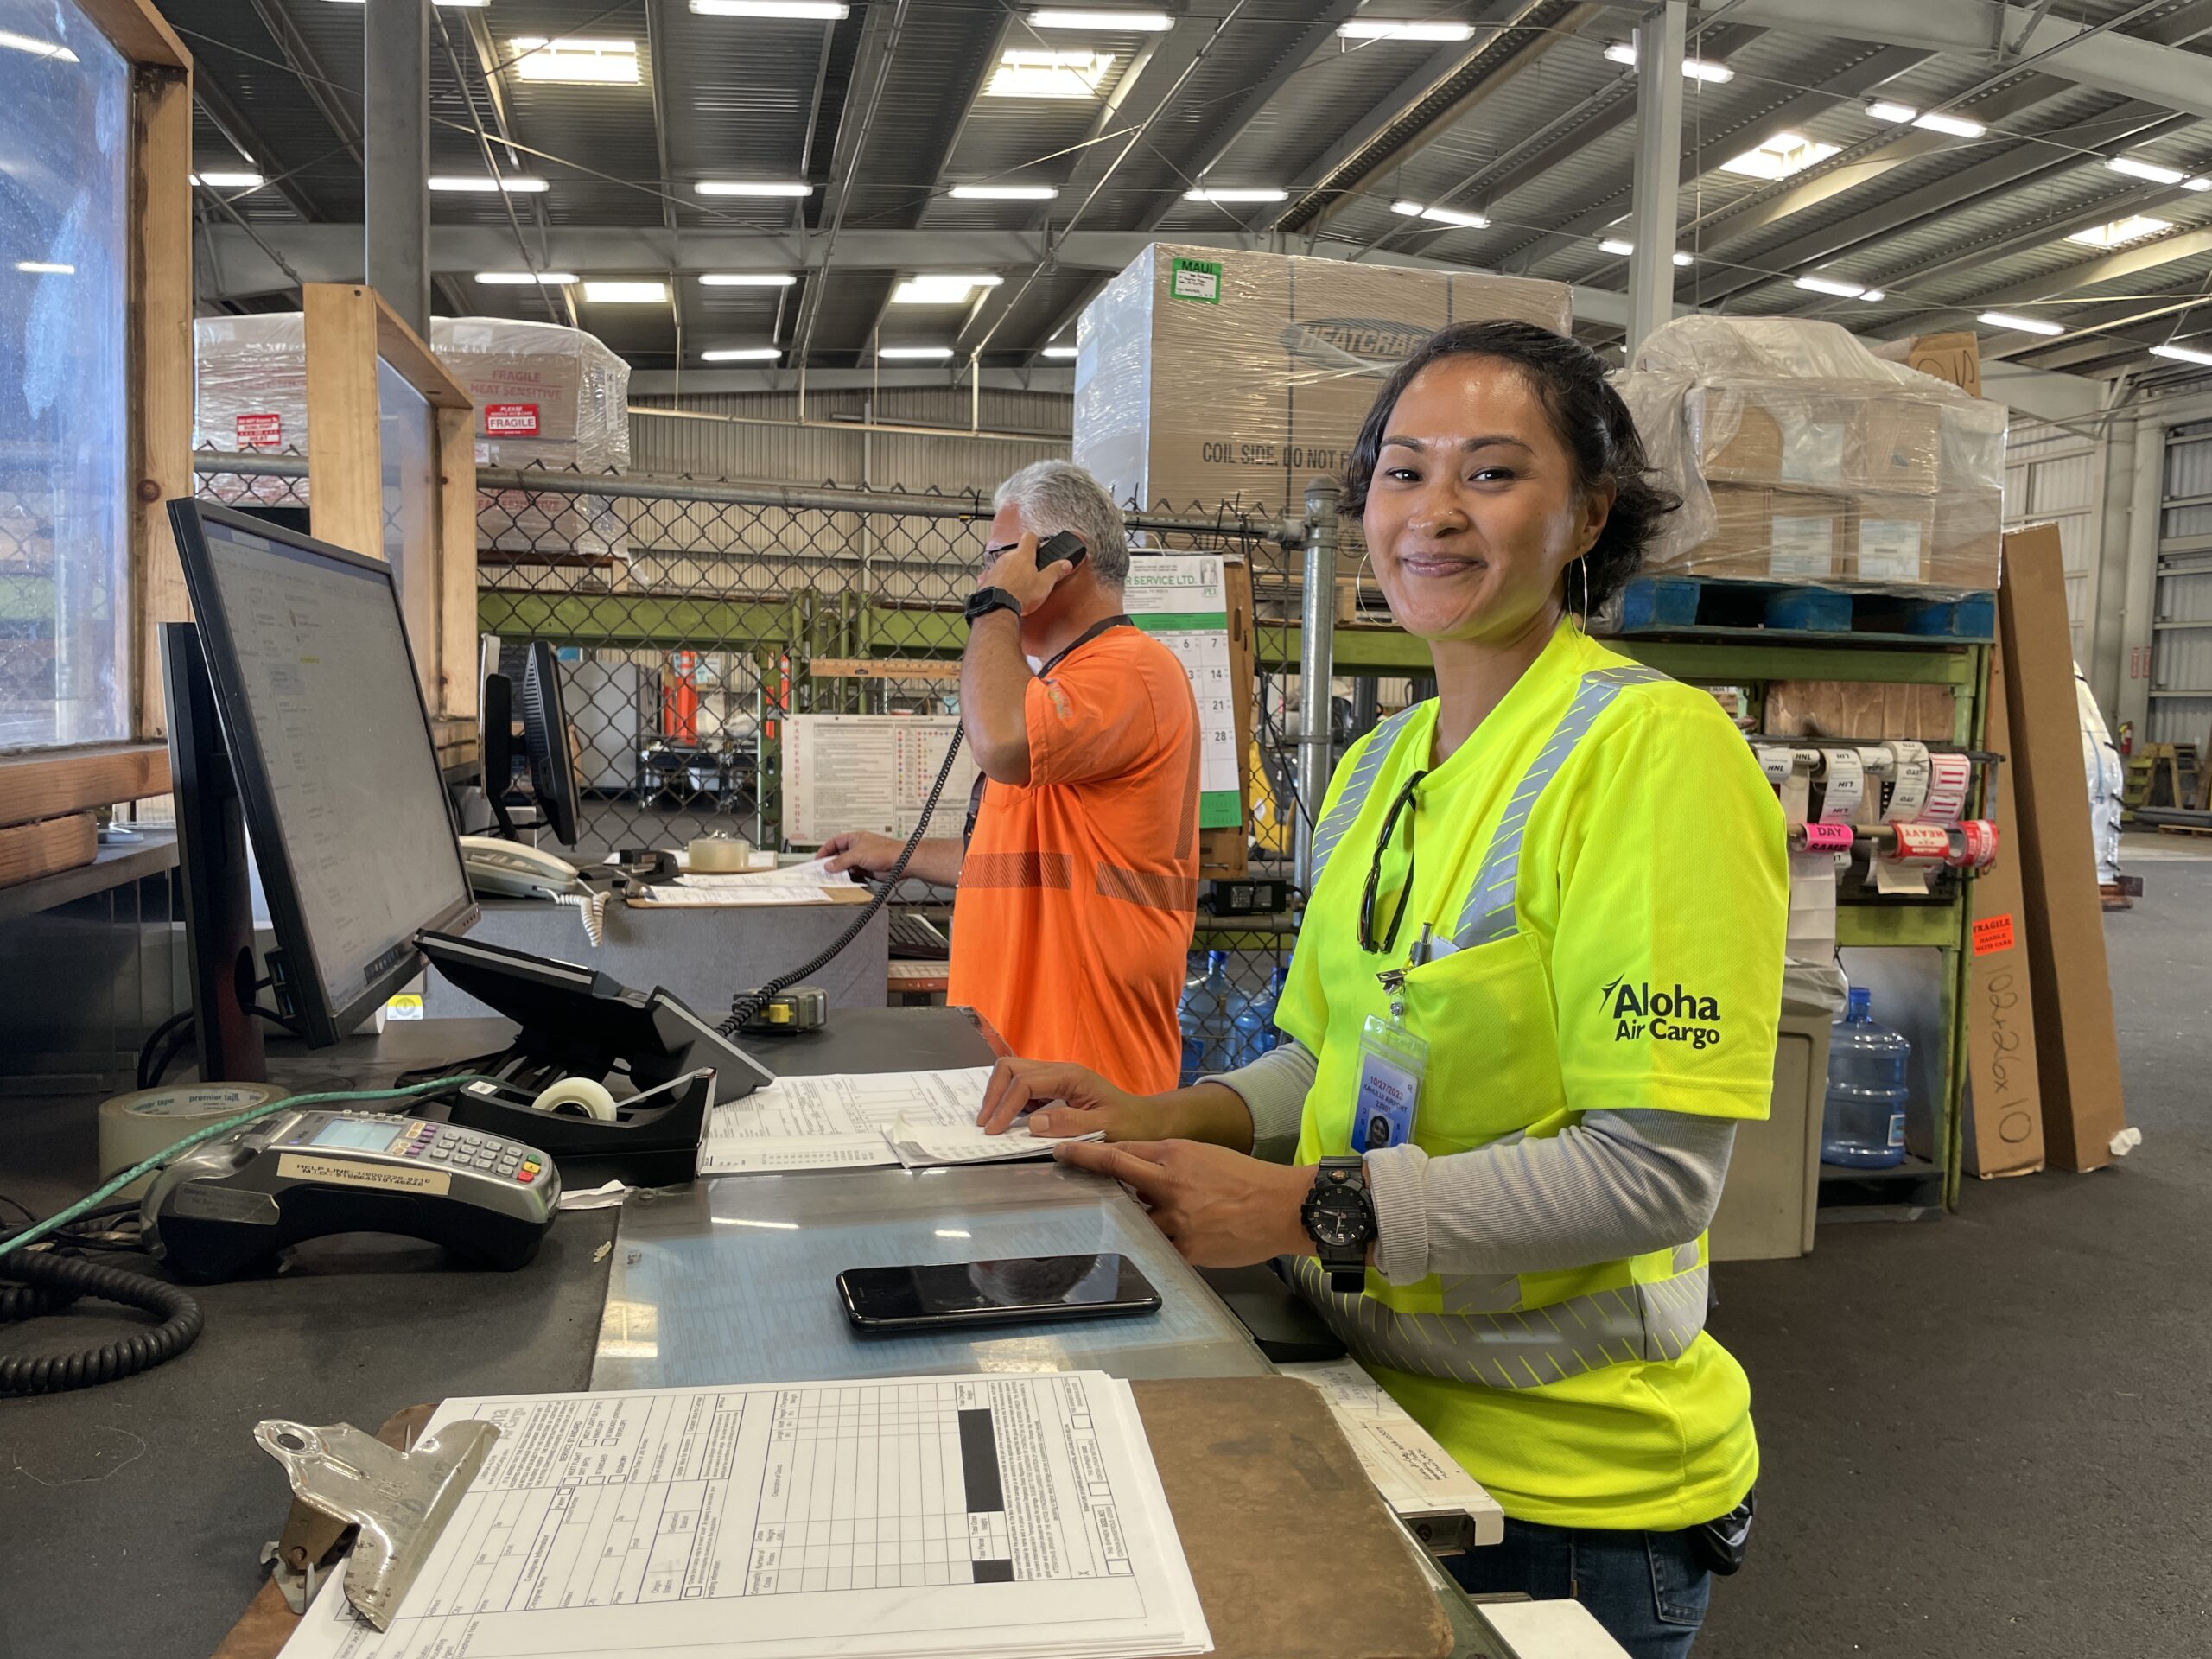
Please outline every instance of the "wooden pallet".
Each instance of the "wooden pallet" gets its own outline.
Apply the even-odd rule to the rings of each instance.
[[[1649,634],[1681,631],[1893,635],[1986,641],[1995,635],[1995,597],[1987,592],[1937,597],[1896,592],[1852,592],[1838,588],[1681,575],[1646,575],[1635,580],[1622,592],[1619,633]]]
[[[2212,827],[2164,823],[2154,826],[2159,833],[2176,836],[2202,838],[2212,838]]]

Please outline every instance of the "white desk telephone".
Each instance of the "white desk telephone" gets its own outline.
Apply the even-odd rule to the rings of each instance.
[[[489,836],[463,836],[457,838],[467,878],[474,893],[495,897],[550,899],[578,910],[589,941],[595,946],[601,943],[607,893],[588,888],[576,868],[556,855],[526,844]]]

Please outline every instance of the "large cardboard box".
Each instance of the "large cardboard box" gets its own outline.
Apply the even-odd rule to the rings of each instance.
[[[2007,664],[2008,735],[2019,830],[2017,838],[2047,1156],[2055,1167],[2080,1171],[2100,1167],[2120,1155],[2113,1143],[2126,1127],[2111,989],[2083,766],[2060,537],[2056,527],[2044,524],[2004,537],[2004,579],[1998,593],[2001,643]]]
[[[1817,492],[1718,483],[1711,486],[1713,531],[1703,542],[1676,555],[1664,544],[1649,567],[1655,572],[1755,580],[1827,581],[1841,573],[1847,550],[1851,506],[1844,498]]]
[[[1182,508],[1229,504],[1269,512],[1298,512],[1313,477],[1339,474],[1374,397],[1390,370],[1435,330],[1454,321],[1514,319],[1566,332],[1571,323],[1569,289],[1557,283],[1154,244],[1108,284],[1081,318],[1073,420],[1073,455],[1121,500]]]
[[[1956,386],[1977,398],[1981,396],[1977,335],[1971,331],[1943,333],[1874,344],[1872,348],[1877,357],[1903,365]]]
[[[1983,809],[1999,828],[1998,861],[1969,883],[1970,935],[1967,1019],[1967,1099],[1962,1130],[1965,1172],[1985,1179],[2032,1173],[2044,1166],[2045,1156],[2021,856],[2010,756],[1997,767],[1995,790]],[[1993,745],[2007,741],[2009,695],[2002,651],[1993,650],[1986,721]]]
[[[1858,582],[1886,584],[1921,584],[1929,580],[1936,516],[1935,501],[1926,496],[1866,493],[1855,497],[1846,573]]]

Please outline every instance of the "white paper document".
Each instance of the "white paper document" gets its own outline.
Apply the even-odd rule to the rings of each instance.
[[[912,834],[959,724],[957,716],[802,715],[783,721],[783,833],[791,846],[814,846],[842,830],[866,830],[900,837]],[[977,771],[964,746],[951,771],[926,833],[944,837],[959,834]]]
[[[440,1406],[429,1428],[471,1417],[495,1422],[501,1433],[386,1631],[379,1636],[352,1611],[334,1573],[284,1649],[289,1659],[519,1659],[586,1655],[626,1659],[681,1653],[688,1659],[805,1659],[935,1655],[1077,1659],[1209,1652],[1211,1641],[1128,1385],[1098,1372],[1081,1372],[453,1400]]]
[[[697,1171],[702,1176],[906,1164],[907,1167],[1049,1156],[1053,1141],[1032,1136],[1024,1124],[993,1137],[975,1125],[992,1068],[980,1067],[911,1072],[783,1077],[741,1099],[715,1105],[702,1141]]]
[[[1473,1522],[1475,1541],[1479,1547],[1500,1542],[1503,1520],[1501,1506],[1354,1360],[1281,1365],[1278,1370],[1306,1381],[1320,1391],[1382,1498],[1403,1519],[1462,1514]]]
[[[1174,652],[1189,678],[1198,709],[1200,733],[1200,823],[1203,828],[1231,827],[1241,822],[1240,755],[1236,731],[1223,558],[1217,555],[1134,555],[1123,594],[1124,609],[1136,625]]]

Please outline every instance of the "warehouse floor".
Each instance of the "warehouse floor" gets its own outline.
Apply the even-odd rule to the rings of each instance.
[[[1806,1260],[1720,1266],[1714,1332],[1749,1370],[1764,1463],[1754,1550],[1741,1576],[1719,1584],[1699,1659],[1765,1659],[1872,1653],[2024,1656],[2205,1653],[2212,1641],[2212,1091],[2207,1085],[2208,984],[2212,984],[2212,843],[2130,836],[2122,867],[2146,881],[2146,897],[2106,919],[2129,1114],[2145,1142],[2115,1169],[1967,1185],[1958,1213],[1936,1224],[1834,1226]]]

